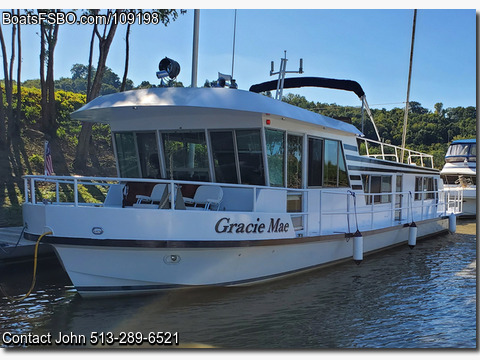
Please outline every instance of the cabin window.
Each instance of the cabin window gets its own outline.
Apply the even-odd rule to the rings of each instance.
[[[174,180],[201,181],[209,181],[209,170],[207,149],[204,131],[195,132],[188,132],[162,133],[163,144],[164,150],[167,178]]]
[[[402,217],[402,206],[403,194],[401,194],[403,186],[403,176],[401,175],[396,175],[396,185],[395,206],[395,220],[400,221]]]
[[[212,131],[210,134],[212,153],[216,182],[225,183],[238,183],[237,169],[235,157],[235,151],[233,135],[233,131]]]
[[[253,185],[264,185],[265,182],[260,132],[259,130],[220,130],[218,131],[210,131],[210,139],[212,152],[212,156],[216,182],[233,183],[239,183]]]
[[[345,160],[343,152],[343,149],[340,142],[338,142],[338,146],[339,151],[338,154],[339,158],[338,177],[338,186],[341,187],[348,187],[350,186],[349,179],[347,172]]]
[[[369,205],[373,202],[374,204],[389,203],[391,202],[392,182],[392,176],[384,176],[362,175],[363,186],[364,188],[364,193],[370,193],[376,195],[366,195],[366,204]],[[383,195],[381,193],[389,193]]]
[[[303,137],[295,135],[288,134],[287,137],[287,187],[292,188],[302,188],[302,167],[303,141]]]
[[[344,161],[342,148],[340,141],[330,140],[325,140],[324,173],[324,182],[323,186],[328,187],[345,187],[349,186],[349,182],[347,177],[346,166]]]
[[[315,138],[309,138],[308,141],[308,186],[322,186],[322,175],[323,153],[323,140]]]
[[[241,183],[251,185],[265,185],[264,171],[263,164],[260,130],[235,130],[236,138],[239,166]]]
[[[392,193],[392,176],[381,176],[381,187],[380,192],[383,193]],[[391,194],[386,194],[388,195],[381,195],[380,198],[380,203],[390,203],[391,201]]]
[[[415,195],[414,200],[422,200],[422,198],[427,200],[436,198],[436,192],[438,188],[437,180],[432,177],[415,177]]]
[[[414,200],[420,200],[422,199],[422,195],[421,193],[423,190],[423,178],[421,177],[415,177],[415,193]]]
[[[128,132],[130,133],[115,133],[115,141],[120,177],[129,178],[136,178],[140,176],[139,171],[137,158],[137,154],[134,133]]]
[[[324,179],[323,186],[328,187],[337,187],[338,157],[338,145],[337,141],[325,140],[325,144],[324,147],[325,151],[324,160]]]
[[[156,134],[152,132],[153,133],[136,133],[137,142],[141,173],[143,178],[161,178],[158,150],[157,143]]]
[[[285,186],[285,160],[284,155],[285,151],[285,133],[282,131],[267,129],[265,129],[266,144],[266,148],[268,167],[270,186],[274,186],[281,187]]]
[[[424,177],[424,191],[428,192],[425,195],[425,199],[434,199],[435,197],[435,192],[434,194],[435,189],[434,184],[434,179],[431,177]]]
[[[309,156],[308,161],[308,186],[341,187],[349,187],[349,182],[341,142],[335,140],[323,139],[309,138],[308,144],[309,148],[308,151]]]

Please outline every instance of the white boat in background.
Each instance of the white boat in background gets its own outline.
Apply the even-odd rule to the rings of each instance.
[[[447,151],[445,158],[445,164],[441,172],[441,177],[443,180],[446,188],[453,189],[463,189],[462,217],[476,217],[476,139],[453,140]]]
[[[72,114],[72,119],[107,124],[111,127],[118,172],[118,178],[47,176],[25,176],[26,199],[23,210],[26,239],[52,244],[77,291],[83,296],[101,296],[150,292],[175,288],[209,286],[238,286],[262,282],[353,258],[359,264],[364,255],[401,244],[415,246],[416,240],[452,230],[461,195],[445,190],[438,170],[434,169],[432,156],[409,150],[405,162],[400,156],[401,148],[365,138],[358,129],[351,124],[308,111],[257,93],[273,85],[266,83],[253,86],[249,92],[232,88],[156,88],[130,91],[98,97]],[[357,82],[307,77],[305,83],[353,90],[366,103],[363,91]],[[95,190],[108,189],[102,202],[86,202],[82,196],[89,187]],[[38,199],[37,188],[52,188],[52,198]],[[63,199],[58,192],[60,187],[72,189],[73,199]],[[281,86],[297,86],[302,80],[282,79]]]

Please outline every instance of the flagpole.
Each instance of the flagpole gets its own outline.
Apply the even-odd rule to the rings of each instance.
[[[44,144],[44,175],[47,176],[47,151],[48,141],[45,141]]]
[[[51,152],[50,146],[48,141],[45,141],[44,148],[44,170],[45,176],[51,176],[54,174],[53,167]]]

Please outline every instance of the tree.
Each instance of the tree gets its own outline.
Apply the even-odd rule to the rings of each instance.
[[[9,113],[8,129],[7,134],[8,132],[8,138],[11,139],[15,132],[15,121],[13,111],[13,71],[15,56],[15,42],[17,26],[16,27],[14,23],[12,26],[12,36],[11,55],[9,73],[9,85],[10,89],[9,90],[10,94],[9,109],[8,113]],[[12,14],[14,11],[12,9]]]
[[[443,103],[439,102],[434,105],[435,110],[435,114],[441,115],[442,113],[443,107]]]
[[[103,28],[103,35],[100,34],[96,26],[94,26],[94,32],[99,42],[99,56],[97,69],[91,89],[87,86],[87,103],[97,97],[100,93],[103,77],[105,73],[106,61],[108,55],[109,49],[116,31],[117,25],[116,23],[112,23],[107,33],[108,24]],[[93,123],[84,123],[80,133],[74,163],[74,167],[77,171],[86,169],[87,158]],[[159,10],[155,10],[159,15],[160,21],[166,26],[171,20],[175,20],[178,16],[177,10],[172,9],[163,9]],[[92,34],[92,39],[90,53],[90,59],[92,54],[94,36]],[[128,61],[125,68],[124,74],[128,73]],[[123,10],[117,9],[115,12],[119,15]],[[107,10],[107,16],[113,11],[111,10]],[[182,15],[187,11],[181,10]]]
[[[0,150],[6,147],[7,140],[6,131],[6,126],[7,122],[4,103],[3,98],[3,88],[0,82]],[[2,53],[4,72],[4,81],[5,91],[7,95],[7,107],[8,105],[8,94],[7,89],[9,85],[8,76],[8,71],[6,71],[8,65],[7,62],[6,48],[4,39],[3,34],[1,23],[0,24],[0,41]]]
[[[86,78],[88,74],[88,67],[82,64],[77,63],[73,65],[70,71],[72,75],[72,80],[81,79],[86,79]]]
[[[5,100],[5,104],[3,97],[3,89],[0,83],[0,148],[5,149],[8,145],[14,136],[18,136],[19,120],[19,110],[14,114],[13,107],[13,73],[16,47],[15,42],[17,39],[17,45],[19,48],[19,56],[21,55],[20,24],[12,24],[11,43],[11,48],[10,65],[8,62],[5,39],[4,38],[1,24],[0,27],[0,43],[3,61],[4,76]],[[17,84],[20,80],[21,58],[19,57],[18,63],[17,75],[18,79]],[[17,99],[21,99],[21,94],[19,85],[17,85]],[[17,15],[19,15],[20,10],[17,10]],[[16,12],[12,9],[12,13]],[[13,115],[17,115],[16,119]]]
[[[409,108],[411,113],[418,114],[424,114],[428,113],[428,109],[422,107],[420,103],[419,102],[411,101],[409,103]]]
[[[125,62],[124,73],[122,83],[120,90],[121,92],[126,90],[127,84],[127,78],[129,62],[129,40],[130,30],[132,22],[128,22],[127,24],[125,41],[126,43],[126,49]],[[178,12],[174,9],[156,9],[154,10],[158,15],[161,21],[166,27],[170,21],[170,20],[175,21],[178,16]],[[135,19],[136,12],[138,11],[133,10],[129,10],[128,14],[133,14]],[[181,14],[186,13],[186,10],[180,10]],[[137,10],[141,13],[142,10]]]
[[[54,137],[56,132],[55,105],[55,93],[54,70],[54,52],[57,42],[58,36],[59,24],[52,24],[46,21],[42,21],[40,24],[40,35],[41,39],[40,58],[40,79],[42,95],[42,122],[44,131]],[[55,13],[60,10],[48,10],[47,13]],[[38,12],[45,12],[45,10],[38,10]],[[46,67],[46,78],[45,75],[45,65]]]
[[[136,89],[146,89],[151,88],[156,86],[152,85],[149,81],[142,81],[140,85],[136,87],[138,88]]]
[[[125,64],[124,73],[120,89],[120,92],[126,91],[125,90],[127,83],[127,78],[129,62],[129,37],[130,33],[131,23],[127,24],[126,32],[126,36],[125,41],[126,45]]]
[[[108,24],[106,24],[103,30],[103,34],[100,34],[96,26],[94,26],[94,32],[99,42],[99,56],[97,68],[92,86],[91,88],[87,88],[87,102],[91,101],[99,95],[105,70],[107,56],[117,28],[117,23],[113,22],[108,29]],[[74,168],[77,170],[84,170],[86,166],[89,145],[91,137],[92,127],[93,123],[84,123],[80,132],[74,163]],[[107,16],[111,14],[113,10],[107,10]],[[117,9],[115,12],[119,15],[122,10]],[[91,57],[91,52],[90,53],[90,59]]]
[[[17,40],[18,40],[17,44],[18,50],[18,56],[17,79],[17,113],[16,120],[13,127],[12,126],[14,134],[18,134],[20,126],[21,114],[21,65],[22,61],[21,44],[21,28],[19,22],[18,27]],[[17,10],[17,15],[20,15],[20,10]]]

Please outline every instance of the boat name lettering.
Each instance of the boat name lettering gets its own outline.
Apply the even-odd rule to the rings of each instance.
[[[237,223],[231,223],[229,218],[224,217],[219,220],[218,221],[215,226],[215,231],[218,233],[264,233],[265,231],[268,233],[288,232],[289,227],[289,223],[282,223],[280,218],[271,218],[268,228],[266,224],[262,222],[257,218],[257,223],[245,223],[241,222]]]

